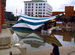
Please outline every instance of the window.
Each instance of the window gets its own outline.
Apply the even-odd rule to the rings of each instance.
[[[36,13],[37,15],[37,12]]]
[[[40,5],[42,5],[41,3]]]
[[[26,3],[25,5],[27,5]]]
[[[33,3],[32,4],[33,6]]]
[[[27,7],[30,8],[30,6]]]
[[[33,9],[32,10],[33,12]]]
[[[33,9],[33,6],[32,7]]]
[[[44,14],[43,17],[45,17]]]
[[[42,7],[45,8],[45,7],[46,6]]]
[[[46,3],[42,4],[45,5],[45,4]]]
[[[31,16],[33,16],[32,14]]]
[[[41,5],[42,5],[42,3],[38,4]]]
[[[28,12],[28,15],[30,15],[30,12]]]
[[[37,18],[37,15],[36,16]]]
[[[38,12],[38,14],[42,14],[42,12]]]
[[[27,11],[27,9],[24,10]]]
[[[37,3],[36,5],[38,5]]]
[[[28,16],[30,16],[29,13]]]
[[[30,5],[29,3],[28,5]]]
[[[32,14],[33,16],[33,11]]]
[[[30,11],[30,9],[27,10]]]
[[[41,6],[38,8],[43,8]]]
[[[27,7],[28,6],[24,7],[27,8]]]
[[[39,11],[42,11],[42,9],[39,9]]]
[[[24,13],[27,14],[27,12]]]

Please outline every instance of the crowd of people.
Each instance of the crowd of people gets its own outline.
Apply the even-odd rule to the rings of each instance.
[[[56,22],[48,21],[46,22],[45,22],[43,26],[41,31],[42,33],[46,34],[50,31],[48,31],[51,27],[56,26]],[[54,24],[51,26],[51,25],[53,22]]]

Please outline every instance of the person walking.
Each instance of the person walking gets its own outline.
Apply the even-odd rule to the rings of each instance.
[[[46,21],[43,26],[42,31],[43,34],[47,34],[48,25]]]
[[[10,55],[12,55],[12,51],[10,51]]]
[[[53,54],[54,55],[61,55],[59,53],[59,49],[57,45],[54,43],[52,43],[53,48],[54,47],[52,52]]]

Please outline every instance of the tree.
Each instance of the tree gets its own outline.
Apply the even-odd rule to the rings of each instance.
[[[5,19],[11,21],[15,21],[16,17],[14,16],[15,15],[10,12],[5,12]]]

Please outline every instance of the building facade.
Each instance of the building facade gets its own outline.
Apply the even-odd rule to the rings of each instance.
[[[0,0],[0,33],[1,31],[1,27],[3,23],[4,25],[4,10],[6,2],[6,0]]]
[[[65,10],[64,8],[65,11],[59,12],[61,11],[52,12],[52,16],[58,15],[59,14],[64,13],[66,14],[60,17],[61,18],[70,20],[68,19],[75,19],[75,15],[74,6],[65,6]]]
[[[24,1],[25,7],[24,11],[25,9],[25,15],[31,16],[34,17],[50,17],[52,14],[52,7],[46,2],[48,1],[42,1],[44,0],[40,1],[42,0],[38,1],[40,0],[34,0],[30,1]]]
[[[75,16],[74,6],[66,6],[65,9],[65,15],[67,19],[67,15],[68,17]]]

